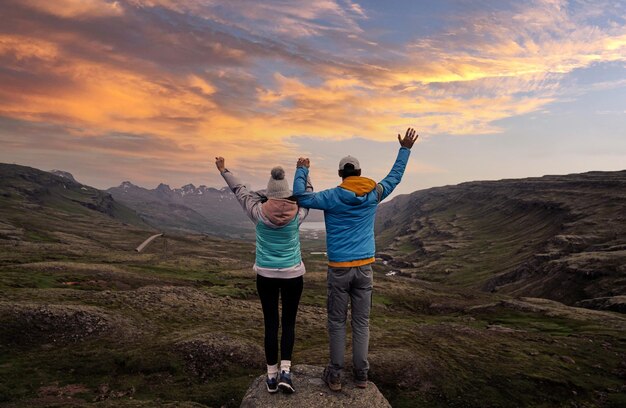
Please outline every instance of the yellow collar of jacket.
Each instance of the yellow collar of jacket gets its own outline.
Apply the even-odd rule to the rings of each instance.
[[[358,196],[362,196],[369,193],[376,188],[376,182],[373,180],[365,177],[357,176],[346,177],[339,186],[340,187],[353,192]]]

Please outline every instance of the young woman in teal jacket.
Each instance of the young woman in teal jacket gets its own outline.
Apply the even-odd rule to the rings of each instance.
[[[265,331],[264,343],[267,366],[267,375],[266,384],[268,392],[273,393],[280,389],[287,394],[295,391],[290,372],[291,360],[295,336],[295,323],[297,311],[303,287],[303,278],[305,267],[302,261],[299,237],[299,227],[308,214],[308,210],[298,206],[281,167],[276,167],[271,170],[271,177],[264,193],[251,191],[230,171],[225,166],[224,157],[216,157],[216,166],[248,216],[256,224],[256,257],[253,269],[256,273],[256,284],[263,311]],[[278,360],[279,296],[282,302],[282,332],[280,342],[281,361],[279,367]],[[307,191],[313,191],[309,182],[306,187]]]

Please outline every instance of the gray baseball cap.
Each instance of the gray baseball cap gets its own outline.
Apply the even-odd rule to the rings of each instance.
[[[347,164],[351,164],[353,165],[355,170],[360,170],[360,164],[358,160],[354,157],[349,155],[341,159],[339,163],[339,170],[344,170],[345,165]]]

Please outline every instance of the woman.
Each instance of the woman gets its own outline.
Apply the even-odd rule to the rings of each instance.
[[[225,166],[224,157],[216,157],[216,166],[249,217],[256,225],[256,260],[253,268],[256,273],[256,284],[264,315],[265,335],[264,342],[267,367],[266,387],[269,393],[277,392],[279,388],[287,394],[295,391],[291,378],[290,369],[295,335],[295,323],[297,310],[303,287],[303,276],[306,270],[301,258],[299,235],[299,226],[308,214],[308,210],[298,207],[282,168],[277,166],[271,170],[271,175],[265,195],[248,190]],[[280,368],[278,364],[279,293],[282,301],[282,331],[280,345],[281,357]],[[307,190],[312,191],[312,186],[308,183]]]

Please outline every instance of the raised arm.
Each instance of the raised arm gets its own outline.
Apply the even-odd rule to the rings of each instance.
[[[250,190],[231,172],[225,167],[225,159],[222,157],[216,157],[216,166],[222,176],[234,194],[248,216],[253,222],[257,223],[261,217],[261,210],[262,196]]]
[[[297,199],[300,206],[306,208],[311,208],[324,210],[328,209],[330,205],[329,194],[329,190],[325,190],[317,193],[312,192],[313,188],[309,176],[309,170],[310,162],[308,158],[300,158],[297,163],[297,167],[294,179],[293,191],[294,195]]]
[[[309,208],[306,208],[299,205],[298,213],[299,215],[299,224],[301,224],[305,220],[309,213]],[[314,189],[312,185],[309,177],[307,177],[305,191],[308,192],[312,192]],[[298,162],[298,165],[301,165],[300,160],[306,160],[301,158]]]
[[[403,139],[398,133],[398,140],[400,144],[400,148],[395,162],[390,172],[383,180],[378,183],[377,189],[379,193],[379,201],[383,200],[392,193],[396,186],[400,183],[410,155],[410,151],[419,136],[413,128],[408,128]]]

